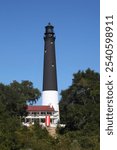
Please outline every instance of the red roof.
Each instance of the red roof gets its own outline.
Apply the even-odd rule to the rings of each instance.
[[[27,111],[54,111],[54,108],[49,106],[27,106]]]

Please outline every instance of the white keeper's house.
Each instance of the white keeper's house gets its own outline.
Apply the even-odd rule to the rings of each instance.
[[[54,110],[53,106],[49,106],[49,105],[47,106],[27,106],[27,110],[28,114],[25,118],[25,121],[23,123],[24,125],[29,126],[32,124],[34,124],[35,120],[36,121],[40,124],[46,126],[46,117],[49,116],[50,120],[49,126],[55,126],[57,125],[56,121],[58,118],[58,112]]]

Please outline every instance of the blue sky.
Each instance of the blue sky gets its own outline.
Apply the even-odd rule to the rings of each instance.
[[[79,70],[84,70],[88,68],[88,67],[98,72],[100,71],[99,64],[100,60],[99,47],[99,9],[99,0],[49,0],[51,1],[45,0],[0,0],[0,82],[8,84],[14,80],[20,81],[23,80],[29,80],[33,82],[34,86],[42,90],[43,63],[43,59],[44,41],[43,39],[45,27],[50,21],[53,26],[54,24],[54,29],[56,36],[56,54],[57,64],[58,86],[59,92],[64,89],[68,88],[68,87],[72,82],[73,74]]]

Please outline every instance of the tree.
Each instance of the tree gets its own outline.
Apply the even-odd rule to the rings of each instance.
[[[87,71],[79,71],[73,75],[72,85],[67,89],[61,92],[60,109],[60,121],[65,124],[65,128],[58,128],[58,133],[62,134],[62,137],[65,138],[69,139],[71,144],[70,143],[69,148],[75,142],[76,146],[73,148],[72,146],[71,149],[76,149],[76,147],[79,149],[83,150],[87,149],[88,150],[98,150],[100,146],[99,142],[100,124],[100,74],[90,69],[85,70]]]
[[[99,133],[99,122],[100,115],[99,117],[100,107],[100,77],[99,73],[94,72],[93,70],[88,69],[85,71],[79,71],[73,75],[72,85],[67,89],[61,92],[61,96],[62,96],[60,103],[60,117],[61,123],[65,123],[66,125],[66,129],[72,131],[77,130],[81,130],[85,132],[86,133],[92,133],[97,132]]]
[[[16,133],[20,130],[21,126],[21,117],[26,115],[26,111],[27,103],[28,101],[32,103],[34,103],[40,96],[40,92],[38,89],[34,88],[32,82],[28,81],[23,81],[20,83],[19,83],[16,81],[15,81],[9,85],[5,85],[1,83],[0,84],[0,146],[1,150],[19,150],[21,146],[21,142],[20,144],[17,138],[17,134]]]
[[[0,98],[1,102],[5,105],[6,109],[6,111],[9,110],[10,115],[15,115],[22,116],[26,114],[26,110],[27,102],[29,102],[33,104],[33,103],[37,101],[40,96],[41,95],[39,90],[33,87],[33,86],[32,82],[28,81],[23,81],[20,83],[16,82],[18,81],[12,81],[14,82],[9,85],[6,85],[0,84],[0,96],[1,94]]]

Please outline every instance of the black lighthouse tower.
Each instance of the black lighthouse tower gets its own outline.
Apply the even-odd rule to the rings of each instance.
[[[53,29],[54,27],[49,23],[45,28],[45,33],[44,40],[45,44],[44,49],[44,63],[43,78],[43,91],[48,90],[56,90],[57,92],[57,81],[56,66],[56,62],[55,47],[55,38]]]
[[[43,76],[43,85],[42,100],[42,104],[45,105],[49,105],[53,107],[54,107],[54,108],[56,112],[56,117],[55,122],[56,124],[59,120],[59,113],[58,98],[58,94],[57,79],[56,62],[55,45],[55,37],[54,28],[49,22],[48,24],[45,28],[44,41],[44,59]]]

